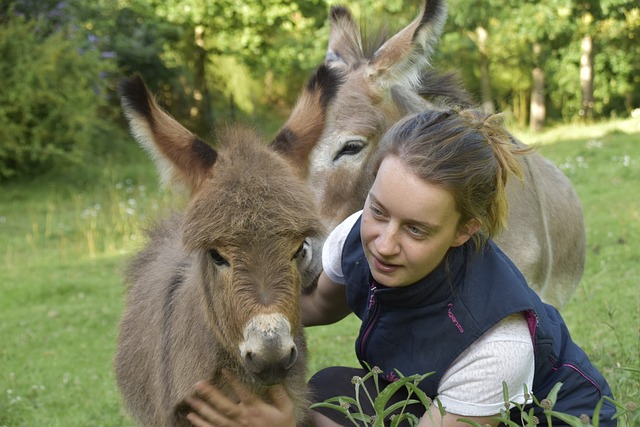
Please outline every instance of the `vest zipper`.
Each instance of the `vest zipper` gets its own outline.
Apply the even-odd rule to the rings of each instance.
[[[369,302],[367,308],[366,323],[364,323],[363,332],[360,337],[359,350],[359,359],[364,360],[365,352],[367,341],[370,335],[373,330],[379,316],[379,307],[376,303],[375,296],[376,287],[373,283],[370,288]]]
[[[539,326],[539,319],[537,313],[533,310],[527,310],[527,314],[525,316],[531,337],[534,353],[534,357],[537,357],[538,352],[536,336],[537,330]]]

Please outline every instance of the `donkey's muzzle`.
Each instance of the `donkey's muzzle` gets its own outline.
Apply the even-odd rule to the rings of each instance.
[[[265,385],[272,385],[282,382],[296,362],[298,355],[298,351],[291,334],[291,326],[286,317],[278,313],[259,315],[250,320],[244,330],[244,341],[240,345],[240,353],[247,371],[257,380]]]

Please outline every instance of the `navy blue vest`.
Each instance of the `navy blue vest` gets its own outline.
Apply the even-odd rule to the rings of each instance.
[[[361,242],[359,218],[350,232],[343,248],[341,265],[347,285],[347,302],[356,315],[363,321],[356,344],[356,353],[359,360],[380,368],[387,379],[394,380],[394,368],[405,376],[433,372],[419,386],[431,398],[435,398],[441,377],[452,362],[487,330],[509,315],[523,312],[528,320],[534,346],[535,366],[533,393],[540,400],[546,397],[556,382],[563,382],[554,410],[578,416],[584,414],[591,415],[599,399],[603,396],[613,397],[605,378],[593,366],[584,352],[572,341],[562,318],[555,308],[545,303],[530,289],[521,273],[491,240],[478,252],[470,239],[465,245],[450,250],[445,259],[434,271],[411,286],[396,288],[388,288],[375,282],[371,275]],[[601,410],[601,426],[616,426],[615,421],[609,421],[615,413],[615,407],[605,402]],[[542,426],[547,421],[539,416]]]

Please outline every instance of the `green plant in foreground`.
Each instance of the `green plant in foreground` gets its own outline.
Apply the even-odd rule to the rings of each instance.
[[[379,387],[379,375],[383,372],[375,366],[363,377],[354,377],[352,381],[355,389],[355,399],[347,396],[334,397],[322,402],[311,405],[311,409],[323,407],[339,411],[355,425],[359,426],[358,420],[367,426],[383,427],[385,419],[389,418],[391,427],[397,427],[402,421],[407,420],[411,426],[418,425],[419,419],[415,415],[405,412],[406,405],[421,403],[427,412],[431,406],[432,401],[422,390],[418,388],[418,384],[427,377],[433,374],[433,372],[422,375],[403,376],[400,372],[395,370],[399,376],[398,380],[388,385],[381,391]],[[365,414],[360,401],[360,387],[375,410],[374,415]],[[404,400],[393,404],[387,407],[389,400],[401,388],[406,388],[408,397]],[[374,399],[364,384],[370,377],[375,385],[376,395]],[[358,409],[356,413],[349,410],[352,406]],[[399,413],[393,414],[399,409]]]
[[[432,404],[436,404],[441,416],[446,413],[439,400],[429,398],[417,385],[431,374],[404,376],[398,370],[394,370],[399,376],[398,380],[388,385],[380,392],[378,376],[383,372],[377,367],[369,368],[369,372],[363,377],[354,377],[352,381],[355,389],[354,398],[347,396],[339,396],[311,405],[311,409],[320,408],[327,408],[339,411],[355,426],[363,426],[383,427],[387,425],[396,427],[403,421],[407,421],[410,426],[417,426],[421,420],[413,414],[405,412],[407,405],[422,404],[425,409],[425,416],[431,417]],[[600,400],[594,409],[592,420],[586,413],[578,417],[553,410],[559,392],[563,384],[558,382],[544,399],[539,400],[525,389],[525,402],[521,404],[510,401],[507,386],[503,382],[503,393],[505,406],[497,418],[500,423],[509,427],[534,426],[540,423],[532,407],[526,408],[532,404],[542,409],[548,426],[553,426],[552,418],[559,420],[565,425],[576,427],[583,427],[587,426],[598,427],[600,410],[605,400],[617,407],[616,416],[620,426],[635,426],[640,424],[640,407],[631,402],[623,405],[607,397]],[[387,407],[389,400],[401,388],[406,388],[408,397],[404,400],[393,404]],[[374,414],[365,414],[360,399],[360,388],[374,409]],[[372,397],[364,383],[371,378],[375,384],[376,396]],[[483,427],[482,424],[461,417],[460,421],[475,427]],[[512,421],[514,407],[520,412],[520,423]],[[350,411],[353,407],[357,411]]]

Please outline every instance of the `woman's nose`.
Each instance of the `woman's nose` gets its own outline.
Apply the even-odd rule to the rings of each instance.
[[[379,254],[383,256],[388,256],[396,254],[398,250],[398,241],[397,230],[393,226],[389,225],[381,230],[380,234],[376,240],[376,248]]]

